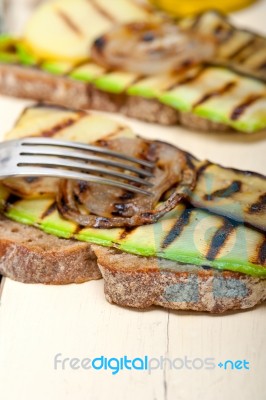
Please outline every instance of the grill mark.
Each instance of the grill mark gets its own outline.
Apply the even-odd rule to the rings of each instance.
[[[124,240],[137,228],[135,227],[131,227],[133,228],[127,227],[125,228],[124,228],[122,232],[121,232],[119,236],[119,240]]]
[[[231,60],[239,55],[240,55],[241,52],[245,50],[250,46],[256,42],[256,37],[255,39],[254,37],[250,39],[236,50],[228,56],[226,57],[230,60],[231,58]]]
[[[142,80],[147,78],[147,76],[143,75],[137,75],[132,81],[126,85],[120,94],[120,96],[128,90],[131,86],[136,84],[142,81]],[[105,68],[105,73],[104,71],[103,76],[105,76],[109,74],[109,73],[116,72],[117,70],[110,68]],[[74,71],[76,68],[75,66]]]
[[[108,139],[109,141],[112,137],[113,138],[125,129],[126,128],[122,126],[118,126],[112,133],[108,134]]]
[[[265,60],[262,64],[257,67],[257,71],[258,69],[259,71],[265,69],[266,69],[266,62]]]
[[[197,171],[198,177],[209,167],[212,165],[213,165],[210,161],[206,161],[204,164],[199,167]]]
[[[245,67],[245,63],[249,61],[249,58],[253,56],[255,52],[257,52],[255,45],[250,48],[248,48],[242,52],[242,54],[240,53],[236,59],[235,62],[240,65],[243,64]]]
[[[224,32],[224,27],[221,22],[218,22],[216,26],[214,27],[213,31],[215,35],[219,35]]]
[[[185,69],[183,68],[188,68],[194,65],[196,63],[193,60],[188,58],[189,59],[184,60],[182,63],[180,68],[177,68],[177,71],[181,70],[182,72],[182,70],[181,68]]]
[[[202,67],[192,76],[186,77],[180,81],[176,83],[172,84],[168,87],[163,90],[167,91],[170,91],[181,85],[187,84],[197,80],[206,69],[203,67]]]
[[[228,92],[236,86],[236,82],[234,81],[230,81],[222,87],[221,88],[208,93],[205,95],[193,105],[193,109],[194,108],[202,104],[211,98],[214,97],[221,95],[225,94],[224,93]]]
[[[265,43],[263,45],[261,44],[256,43],[257,38],[255,38],[254,41],[254,45],[250,48],[246,49],[249,51],[244,51],[241,57],[241,53],[238,60],[236,60],[240,63],[243,63],[244,65],[249,62],[250,58],[257,55],[257,53],[261,54],[262,52],[262,58],[265,54],[265,52],[266,40]],[[253,66],[252,69],[254,68]]]
[[[60,123],[56,125],[50,129],[42,132],[41,135],[41,136],[46,137],[51,137],[55,135],[58,132],[63,129],[72,125],[76,122],[76,120],[72,118],[70,118],[66,120],[65,121]]]
[[[99,37],[94,41],[93,45],[97,50],[100,54],[102,52],[107,43],[106,37],[103,35]]]
[[[240,191],[241,190],[242,182],[240,181],[233,181],[230,185],[222,189],[217,190],[210,194],[208,194],[204,195],[204,200],[210,201],[213,200],[214,197],[227,198],[231,196],[231,195]]]
[[[253,71],[248,72],[247,70],[244,70],[239,67],[239,64],[241,67],[241,64],[238,60],[238,63],[234,63],[232,62],[230,66],[230,71],[237,73],[239,76],[240,77],[245,77],[253,79],[260,82],[266,82],[266,79],[262,76],[256,77],[253,72]],[[225,66],[228,70],[228,64],[226,61],[226,59],[223,61],[219,59],[218,61],[214,60],[212,60],[205,64],[206,67],[225,68]],[[244,66],[245,68],[245,63]]]
[[[226,29],[226,35],[223,39],[220,39],[220,42],[223,43],[225,42],[232,37],[235,33],[236,29],[228,22],[227,18],[225,18],[223,14],[222,15],[219,11],[213,10],[212,11],[220,18],[222,18],[222,22],[218,21],[217,22],[213,29],[212,33],[218,37],[219,38],[219,35],[225,31]],[[191,29],[196,30],[198,29],[198,32],[201,33],[201,28],[200,24],[202,23],[201,19],[203,19],[203,24],[204,22],[204,18],[208,12],[209,11],[202,11],[201,13],[197,14],[197,16],[193,22],[192,26],[191,24]],[[224,19],[230,28],[229,31],[227,27],[225,27],[225,29],[223,25]]]
[[[78,195],[79,194],[74,193],[73,198],[74,196],[74,200],[77,204],[78,205],[82,205],[80,198]]]
[[[103,17],[107,20],[112,23],[116,23],[117,22],[116,18],[102,7],[97,3],[97,0],[87,0],[92,7]]]
[[[199,26],[204,15],[203,13],[198,13],[195,17],[195,18],[190,28],[191,30],[195,30],[198,29]]]
[[[71,211],[71,210],[66,200],[66,195],[65,190],[62,194],[62,196],[60,193],[60,209],[61,207],[60,213],[62,214],[61,210],[66,213],[70,211]]]
[[[73,238],[73,235],[76,235],[80,233],[80,230],[81,232],[84,228],[85,227],[81,225],[77,225],[77,226],[72,236]]]
[[[6,201],[8,204],[12,205],[16,203],[17,202],[22,200],[22,197],[18,196],[19,195],[13,194],[11,193],[8,197]]]
[[[261,95],[252,95],[248,97],[244,100],[244,101],[235,107],[231,114],[231,119],[234,120],[238,120],[241,116],[246,110],[247,108],[258,100],[264,96]]]
[[[47,130],[42,131],[40,134],[41,137],[52,137],[60,131],[65,128],[69,127],[73,125],[86,115],[88,115],[84,112],[80,112],[78,116],[78,118],[69,118],[57,124],[53,127]]]
[[[180,235],[185,227],[189,222],[192,209],[185,209],[179,218],[175,223],[165,238],[162,244],[162,248],[164,249],[166,248],[174,242],[176,238]]]
[[[237,225],[230,221],[224,221],[224,223],[216,232],[212,239],[210,246],[206,255],[206,260],[207,258],[210,262],[211,261],[215,260],[221,251],[228,239],[235,229],[236,226]]]
[[[265,210],[266,212],[266,192],[259,197],[258,201],[252,204],[248,209],[248,213],[253,214],[259,213]]]
[[[229,31],[227,27],[225,28],[222,24],[218,23],[213,31],[214,34],[222,44],[226,43],[235,33],[235,30],[230,27]],[[220,37],[221,35],[225,37],[221,38]]]
[[[83,193],[87,191],[89,187],[89,183],[85,181],[78,181],[78,186],[80,194],[81,193]]]
[[[145,76],[143,75],[139,75],[135,77],[132,82],[127,85],[123,90],[123,92],[124,92],[131,87],[131,86],[136,84],[140,82],[144,79],[145,79]]]
[[[197,161],[197,159],[193,156],[191,154],[187,153],[184,152],[186,158],[186,162],[190,169],[195,170],[195,166],[193,162],[193,160]]]
[[[7,212],[9,209],[11,205],[13,205],[22,200],[23,199],[19,196],[15,194],[11,193],[6,200],[4,206],[4,212]]]
[[[53,213],[57,208],[56,202],[54,202],[42,213],[41,218],[42,219],[43,219],[47,217]]]
[[[135,197],[135,193],[125,190],[123,194],[118,198],[123,201],[134,199],[133,198]]]
[[[258,257],[257,262],[262,265],[265,265],[266,263],[266,238],[264,238],[264,239],[261,245],[260,245],[258,253]]]
[[[99,146],[104,147],[111,149],[113,149],[110,146],[110,139],[114,138],[121,132],[126,128],[122,126],[118,126],[112,133],[108,134],[106,138],[100,139],[99,139],[94,143]]]
[[[61,19],[68,27],[73,32],[77,35],[82,37],[84,36],[82,31],[81,31],[79,27],[66,13],[61,10],[58,9],[57,12],[58,15]]]

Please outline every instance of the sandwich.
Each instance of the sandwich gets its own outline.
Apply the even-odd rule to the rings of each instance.
[[[57,0],[42,5],[36,9],[25,28],[24,34],[19,39],[5,34],[0,37],[0,93],[13,96],[33,99],[81,109],[94,109],[121,113],[131,117],[167,125],[181,124],[189,128],[206,131],[236,131],[251,133],[264,130],[266,126],[266,71],[266,39],[258,34],[233,26],[227,18],[212,10],[176,21],[142,1],[114,0],[110,3],[97,0]]]
[[[99,184],[65,180],[55,181],[50,178],[20,178],[4,180],[0,187],[0,204],[2,217],[0,223],[0,272],[4,275],[23,282],[34,282],[56,284],[79,282],[104,277],[106,300],[119,305],[140,308],[146,308],[154,304],[173,309],[205,311],[216,313],[253,307],[266,300],[266,178],[261,174],[224,167],[209,161],[202,161],[190,154],[165,142],[149,140],[138,136],[127,127],[100,115],[46,105],[36,105],[26,109],[5,139],[9,140],[23,137],[44,136],[95,144],[155,162],[153,176],[149,178],[154,184],[149,198],[126,191],[109,188]]]

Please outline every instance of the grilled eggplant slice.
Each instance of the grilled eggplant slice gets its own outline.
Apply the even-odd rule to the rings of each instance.
[[[191,203],[195,206],[209,210],[217,214],[226,216],[242,223],[246,223],[266,232],[266,177],[257,173],[227,168],[209,162],[205,162],[199,167],[196,187],[192,193],[190,199]]]

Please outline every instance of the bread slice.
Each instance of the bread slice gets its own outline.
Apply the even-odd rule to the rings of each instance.
[[[28,283],[59,284],[79,283],[102,277],[97,265],[96,257],[89,243],[74,241],[76,240],[62,239],[45,233],[35,228],[12,221],[0,215],[0,274],[17,281]]]
[[[99,267],[104,279],[105,296],[108,301],[122,306],[133,307],[141,309],[156,305],[176,310],[183,310],[206,311],[213,313],[221,313],[231,310],[250,308],[266,300],[266,279],[260,279],[237,272],[223,271],[208,267],[201,267],[183,264],[160,258],[138,256],[121,252],[117,250],[96,245],[91,246],[97,257]]]
[[[164,125],[171,125],[180,124],[190,129],[196,129],[202,131],[233,131],[230,127],[225,124],[209,120],[188,112],[182,112],[162,103],[155,99],[150,99],[139,96],[129,96],[124,93],[122,94],[108,93],[97,88],[92,84],[79,81],[66,76],[56,76],[36,68],[8,64],[0,64],[0,93],[9,96],[36,100],[78,109],[92,109],[104,111],[121,113],[129,117],[134,118],[153,123],[158,123]]]

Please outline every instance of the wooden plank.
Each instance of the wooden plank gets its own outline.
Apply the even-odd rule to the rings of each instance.
[[[219,316],[212,316],[202,313],[198,314],[171,312],[169,320],[168,335],[169,339],[168,352],[170,357],[178,357],[183,359],[187,356],[187,369],[184,362],[184,366],[181,370],[166,369],[167,393],[167,399],[199,399],[210,400],[239,399],[248,400],[252,398],[262,400],[264,399],[266,387],[265,380],[265,365],[266,343],[264,339],[266,323],[266,304],[252,310]],[[217,366],[221,361],[224,365],[227,360],[245,360],[249,362],[249,369],[231,369],[231,363],[226,363],[226,368]],[[208,363],[207,358],[214,358],[215,369],[205,369]],[[182,364],[180,360],[176,365],[180,368]],[[199,359],[204,360],[204,365]]]
[[[78,285],[59,286],[27,285],[7,280],[2,298],[0,348],[1,359],[0,374],[1,390],[5,400],[18,398],[43,400],[52,399],[104,399],[108,395],[115,399],[131,399],[136,398],[163,399],[164,395],[163,371],[155,371],[152,375],[139,371],[122,371],[115,375],[109,370],[103,371],[60,369],[54,370],[54,356],[61,352],[63,357],[109,357],[127,357],[159,356],[165,354],[167,342],[167,311],[156,309],[144,312],[120,308],[106,303],[103,293],[103,281],[96,281]]]

